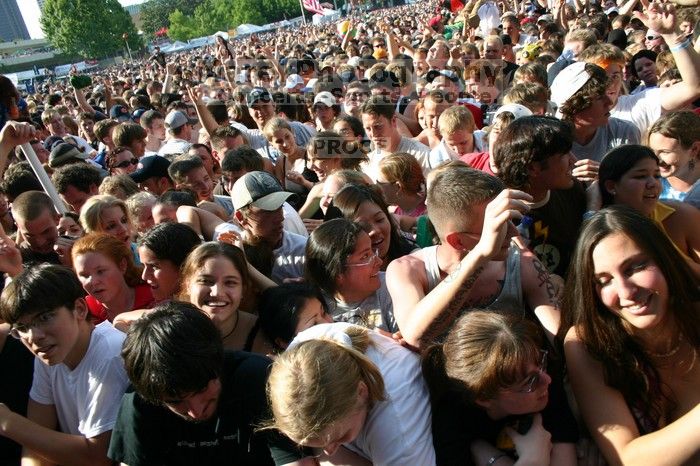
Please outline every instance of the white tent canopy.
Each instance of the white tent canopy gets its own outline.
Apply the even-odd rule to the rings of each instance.
[[[255,33],[260,32],[266,30],[264,29],[266,28],[251,24],[240,24],[236,29],[237,36],[238,35],[243,35]]]

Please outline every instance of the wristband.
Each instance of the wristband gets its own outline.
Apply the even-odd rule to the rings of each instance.
[[[492,466],[500,459],[507,456],[507,454],[502,452],[496,455],[495,455],[488,460],[487,465],[488,466]]]
[[[691,44],[690,39],[686,38],[684,41],[677,45],[670,47],[669,49],[672,53],[675,52],[688,48]]]

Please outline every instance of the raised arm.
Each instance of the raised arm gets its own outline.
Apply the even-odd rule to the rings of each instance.
[[[423,270],[423,264],[413,256],[406,256],[392,262],[387,269],[387,286],[392,298],[395,317],[405,341],[413,346],[420,347],[432,341],[447,330],[467,301],[477,280],[494,255],[499,252],[507,234],[509,221],[514,218],[520,218],[527,207],[524,201],[528,201],[532,198],[524,192],[513,190],[505,190],[487,205],[481,238],[475,247],[465,256],[451,273],[426,295],[426,280]]]
[[[564,344],[567,365],[572,387],[583,418],[590,432],[607,461],[611,465],[656,466],[690,464],[697,460],[700,453],[700,404],[683,416],[661,429],[650,434],[640,435],[633,416],[622,394],[605,383],[602,365],[588,353],[576,330],[572,328],[567,333]]]
[[[684,107],[700,96],[700,56],[693,46],[692,41],[688,39],[679,31],[675,7],[670,3],[650,3],[647,9],[647,17],[635,11],[635,16],[644,21],[647,26],[660,33],[669,47],[674,59],[682,80],[672,86],[660,89],[662,111],[673,111]]]

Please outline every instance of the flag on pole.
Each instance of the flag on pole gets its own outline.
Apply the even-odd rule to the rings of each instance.
[[[324,12],[323,8],[321,7],[320,2],[319,0],[302,0],[303,7],[308,11],[319,14],[323,14]]]

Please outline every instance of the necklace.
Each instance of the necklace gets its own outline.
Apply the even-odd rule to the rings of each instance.
[[[661,358],[665,358],[670,357],[674,355],[679,351],[681,347],[683,342],[683,338],[682,334],[679,334],[678,342],[677,342],[676,346],[672,348],[672,349],[665,353],[655,353],[650,351],[649,353],[652,357]]]
[[[236,329],[240,318],[239,311],[236,311],[236,319],[235,323],[233,327],[229,333],[222,337],[222,341],[229,337]]]

